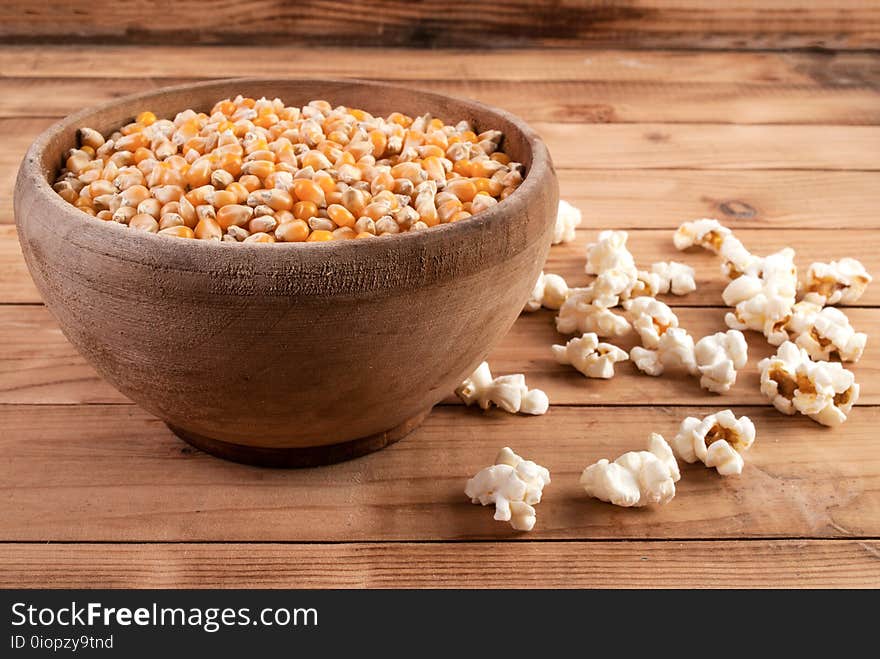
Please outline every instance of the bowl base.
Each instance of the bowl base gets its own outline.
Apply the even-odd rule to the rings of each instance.
[[[185,442],[198,449],[214,456],[239,463],[265,467],[298,468],[327,465],[352,459],[380,450],[400,440],[421,424],[430,412],[430,408],[386,431],[336,444],[297,448],[275,448],[241,445],[196,434],[170,424],[166,424],[172,432]]]

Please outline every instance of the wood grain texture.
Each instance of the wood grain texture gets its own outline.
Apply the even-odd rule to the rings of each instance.
[[[756,52],[734,51],[719,52],[686,50],[556,49],[547,52],[518,49],[493,50],[413,49],[301,47],[287,43],[269,46],[141,45],[136,48],[105,43],[82,45],[13,45],[0,43],[0,69],[5,76],[32,79],[36,85],[41,78],[136,78],[148,86],[152,78],[212,78],[263,75],[318,77],[354,77],[394,80],[450,80],[567,81],[721,83],[806,86],[834,88],[876,86],[880,81],[875,55],[868,53],[836,52]]]
[[[550,149],[555,165],[560,168],[607,169],[681,169],[772,170],[778,169],[822,170],[880,170],[880,126],[822,126],[694,124],[582,124],[533,122],[532,126],[540,133]]]
[[[720,82],[602,81],[413,80],[395,80],[402,85],[476,100],[503,108],[531,122],[590,123],[628,123],[651,122],[682,123],[796,124],[874,125],[880,123],[880,89],[872,85],[824,86],[813,84],[748,84]],[[63,116],[87,107],[112,100],[120,96],[188,82],[190,78],[22,78],[0,78],[0,117],[33,116]]]
[[[873,199],[880,184],[880,174],[873,172],[838,172],[809,170],[741,171],[656,170],[595,170],[559,169],[560,196],[581,208],[584,217],[582,226],[598,229],[615,228],[676,228],[684,219],[713,216],[738,231],[750,228],[776,230],[786,228],[836,230],[880,229],[880,215],[866,199]]]
[[[587,379],[570,367],[557,364],[550,353],[552,343],[564,343],[567,338],[555,331],[552,312],[541,311],[522,316],[488,358],[495,374],[525,373],[530,386],[546,390],[553,405],[639,405],[647,401],[659,405],[709,405],[724,406],[765,404],[766,400],[759,391],[758,360],[776,352],[758,333],[748,332],[749,364],[740,372],[736,386],[722,397],[701,389],[697,381],[683,374],[669,373],[657,378],[642,375],[631,362],[619,364],[614,378],[607,380]],[[66,404],[129,403],[129,399],[103,380],[63,336],[57,324],[43,306],[25,308],[6,306],[0,311],[0,403],[23,404]],[[853,325],[871,337],[863,358],[856,364],[847,365],[856,375],[862,389],[859,405],[880,404],[880,349],[875,339],[880,335],[880,309],[853,308],[847,311]],[[726,328],[723,308],[675,308],[681,323],[697,338]],[[636,334],[631,334],[612,341],[627,350],[637,343]],[[443,400],[447,404],[460,404],[451,393]]]
[[[158,420],[131,405],[54,406],[0,405],[0,427],[15,429],[0,436],[0,488],[0,541],[309,541],[501,539],[505,540],[645,538],[690,539],[880,537],[880,458],[875,439],[880,407],[859,407],[842,429],[826,429],[803,417],[787,417],[768,407],[739,409],[755,421],[758,437],[741,476],[725,478],[701,465],[684,465],[675,500],[666,506],[626,510],[585,497],[577,481],[586,464],[645,446],[651,430],[672,437],[683,417],[718,410],[718,405],[696,407],[554,407],[546,416],[527,418],[454,406],[439,406],[412,435],[383,451],[352,461],[310,470],[269,470],[224,462],[198,452],[176,439]],[[507,524],[492,521],[492,510],[471,504],[462,493],[466,479],[488,464],[503,444],[548,467],[553,479],[539,505],[537,527],[526,536],[512,532]]]
[[[9,41],[34,41],[60,38],[66,42],[111,41],[118,43],[204,42],[250,43],[257,35],[262,43],[313,43],[323,45],[368,46],[471,47],[624,45],[629,46],[707,48],[871,48],[880,43],[880,19],[876,6],[856,0],[844,0],[833,3],[811,0],[794,4],[787,0],[735,0],[721,5],[703,0],[616,0],[612,2],[596,0],[562,4],[543,0],[510,0],[501,8],[495,4],[451,0],[401,4],[387,0],[361,0],[356,3],[331,3],[315,1],[259,0],[244,21],[239,6],[216,0],[184,0],[160,6],[140,0],[124,3],[67,0],[47,5],[15,0],[5,3],[0,11],[0,36]]]
[[[66,545],[0,544],[0,588],[408,588],[880,588],[880,543],[876,540],[775,540],[746,542],[728,541],[645,542],[457,543],[238,544],[88,544]]]
[[[857,328],[871,334],[865,358],[853,368],[863,386],[861,403],[844,426],[828,431],[803,418],[786,418],[765,405],[755,389],[754,362],[771,348],[754,336],[749,367],[729,396],[710,395],[682,377],[648,378],[624,364],[611,382],[591,381],[551,361],[547,346],[559,339],[547,310],[520,319],[490,359],[496,372],[525,372],[531,385],[546,388],[554,405],[544,418],[525,418],[464,408],[448,398],[411,437],[379,454],[327,468],[294,472],[251,468],[219,461],[195,451],[101,380],[61,335],[26,274],[12,222],[11,185],[26,146],[56,117],[102,99],[179,80],[248,74],[383,78],[475,97],[518,111],[539,126],[555,156],[562,196],[582,208],[586,221],[576,243],[553,248],[548,267],[582,284],[583,246],[602,228],[627,228],[639,264],[674,258],[696,266],[700,289],[689,297],[671,299],[684,325],[697,335],[722,328],[717,258],[704,252],[677,253],[669,233],[681,220],[716,215],[758,253],[792,244],[800,263],[856,255],[876,274],[877,128],[880,75],[876,54],[599,50],[353,50],[289,46],[207,46],[12,45],[0,41],[0,334],[0,586],[261,587],[525,586],[530,587],[880,587],[880,455],[875,437],[880,414],[878,350],[880,289],[870,288],[858,307],[847,310]],[[676,499],[665,508],[624,510],[586,499],[576,480],[586,463],[641,447],[652,429],[671,437],[685,414],[703,415],[729,405],[755,419],[759,436],[740,478],[723,478],[700,466],[685,466]],[[532,534],[517,534],[462,496],[464,480],[486,464],[504,443],[550,467],[553,475]],[[737,2],[718,9],[728,33],[702,43],[720,45],[759,11],[765,25],[748,44],[753,46],[792,17],[775,4]],[[796,17],[824,31],[846,5]],[[687,1],[689,25],[676,38],[690,37],[706,15]],[[92,5],[112,19],[140,5],[105,7]],[[872,20],[865,5],[857,9],[862,29],[872,31]],[[8,31],[30,17],[18,16],[0,26]],[[775,44],[801,37],[777,33]],[[184,2],[157,22],[171,21]],[[853,41],[844,31],[833,39]]]

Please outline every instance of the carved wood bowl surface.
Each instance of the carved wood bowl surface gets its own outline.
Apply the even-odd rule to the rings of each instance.
[[[68,117],[38,136],[21,164],[15,190],[15,216],[22,250],[34,281],[68,339],[108,381],[188,441],[224,457],[259,464],[310,465],[347,459],[384,446],[407,433],[487,355],[516,319],[547,256],[558,200],[556,177],[546,146],[528,126],[508,113],[478,103],[391,85],[350,80],[241,79],[185,85],[128,97]],[[528,168],[524,183],[504,201],[466,221],[376,239],[322,243],[235,244],[159,236],[96,220],[65,202],[50,188],[65,152],[76,144],[76,129],[86,125],[108,134],[145,108],[167,118],[186,108],[206,110],[217,100],[238,95],[280,97],[289,106],[319,98],[385,115],[396,110],[412,115],[428,112],[449,122],[467,119],[479,130],[502,129],[504,150]]]

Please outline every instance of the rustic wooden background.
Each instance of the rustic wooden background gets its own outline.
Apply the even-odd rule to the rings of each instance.
[[[580,207],[586,219],[575,243],[554,248],[547,268],[583,285],[583,247],[602,228],[627,228],[639,264],[675,257],[697,267],[699,290],[669,301],[694,336],[723,328],[717,259],[706,253],[679,255],[671,245],[671,231],[684,219],[715,215],[759,253],[794,245],[800,263],[854,255],[879,276],[880,97],[880,8],[877,3],[756,1],[524,2],[482,4],[459,2],[318,2],[34,3],[11,0],[0,11],[0,586],[466,587],[471,586],[619,587],[690,586],[880,587],[880,283],[848,312],[855,326],[871,336],[864,359],[854,367],[863,395],[848,424],[834,431],[775,412],[758,393],[755,363],[771,349],[753,335],[749,363],[732,393],[720,397],[700,390],[693,380],[642,377],[627,363],[612,381],[591,381],[553,362],[548,346],[558,340],[549,311],[522,317],[490,359],[496,373],[521,372],[549,393],[553,406],[545,417],[525,418],[465,409],[450,396],[412,436],[387,450],[349,463],[307,471],[266,470],[226,463],[196,452],[98,378],[67,343],[35,291],[19,254],[10,194],[19,161],[31,140],[60,116],[116,96],[189,80],[244,75],[349,76],[387,80],[479,99],[519,113],[545,137],[559,172],[562,196]],[[640,447],[652,429],[671,437],[682,418],[726,407],[753,416],[759,431],[742,477],[724,479],[700,466],[686,468],[675,501],[663,508],[624,510],[585,498],[576,481],[586,463]],[[461,494],[464,482],[505,444],[551,468],[553,478],[532,534],[516,534]],[[757,52],[792,47],[799,52]]]
[[[91,0],[7,0],[0,5],[0,38],[10,43],[55,40],[90,42],[97,38],[108,44],[129,43],[179,45],[186,43],[264,44],[360,47],[414,47],[495,49],[513,47],[596,47],[762,49],[800,48],[875,49],[880,41],[880,4],[866,0],[577,0],[508,0],[504,2],[463,0],[255,0],[248,2],[221,0]]]

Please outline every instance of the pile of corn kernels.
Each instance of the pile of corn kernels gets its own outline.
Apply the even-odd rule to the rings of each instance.
[[[501,150],[502,132],[490,129],[477,134],[466,120],[450,126],[428,114],[414,118],[395,112],[384,118],[317,99],[300,108],[287,106],[281,101],[240,97],[218,101],[208,114],[185,109],[172,119],[160,119],[147,110],[106,138],[87,126],[79,130],[79,147],[69,152],[53,189],[65,200],[98,219],[165,236],[234,242],[298,242],[373,237],[421,229],[468,218],[493,206],[513,192],[523,181],[524,167]]]

